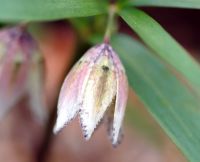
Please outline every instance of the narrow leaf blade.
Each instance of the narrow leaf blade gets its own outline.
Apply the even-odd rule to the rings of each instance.
[[[166,7],[174,7],[185,8],[200,9],[200,0],[133,0],[129,3],[131,3],[136,6],[149,6]]]
[[[105,1],[95,0],[0,0],[0,21],[7,21],[11,22],[14,21],[38,21],[62,19],[72,17],[79,17],[90,16],[100,14],[105,12],[106,10],[106,6]]]
[[[155,53],[170,65],[176,70],[182,74],[191,84],[192,85],[194,90],[199,94],[200,94],[200,67],[198,63],[188,54],[186,50],[185,50],[166,32],[158,23],[145,13],[142,11],[137,9],[129,8],[131,9],[126,9],[122,11],[121,11],[120,15],[127,23],[140,37]]]
[[[113,39],[112,44],[115,50],[119,55],[126,69],[129,81],[129,84],[143,102],[148,110],[174,142],[183,152],[186,156],[191,162],[195,162],[200,161],[200,155],[199,157],[200,147],[200,107],[200,103],[198,99],[184,86],[156,56],[142,45],[135,41],[131,38],[123,35],[119,35]]]

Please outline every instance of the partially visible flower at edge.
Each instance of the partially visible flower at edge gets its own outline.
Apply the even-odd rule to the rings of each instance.
[[[46,116],[46,113],[44,108],[45,106],[42,93],[41,91],[42,85],[41,74],[41,69],[36,69],[40,63],[40,53],[35,41],[31,36],[25,29],[25,28],[21,26],[16,26],[18,27],[7,28],[0,31],[0,119],[5,116],[5,115],[24,95],[29,95],[30,108],[31,108],[33,113],[41,120],[45,120]],[[37,81],[33,82],[33,75],[39,76]]]
[[[85,139],[88,140],[91,136],[95,129],[103,118],[107,118],[108,124],[108,132],[112,142],[114,146],[118,144],[120,140],[121,130],[123,120],[127,101],[128,93],[128,83],[124,68],[120,60],[117,55],[109,44],[103,43],[104,44],[97,45],[88,50],[84,55],[75,65],[71,70],[65,80],[62,86],[58,102],[58,114],[56,123],[54,129],[54,133],[56,133],[60,130],[74,118],[79,113],[81,125]]]

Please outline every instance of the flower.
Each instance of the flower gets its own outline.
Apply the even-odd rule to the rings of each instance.
[[[85,139],[88,140],[91,136],[95,129],[103,118],[105,113],[109,122],[109,135],[111,138],[112,144],[114,145],[118,144],[120,137],[122,124],[126,105],[127,101],[128,91],[128,84],[126,75],[122,64],[120,60],[109,44],[103,43],[104,44],[97,45],[88,50],[85,54],[75,65],[71,70],[65,80],[62,86],[58,102],[58,106],[57,119],[54,129],[54,133],[56,133],[67,124],[79,113],[81,125]],[[112,108],[114,105],[114,109]]]
[[[25,28],[21,26],[16,26],[18,27],[7,28],[0,31],[0,106],[0,119],[27,93],[30,97],[29,101],[32,107],[30,107],[33,111],[40,119],[44,117],[44,111],[41,107],[43,103],[42,99],[38,99],[38,96],[41,96],[40,91],[41,86],[41,82],[39,81],[33,83],[33,75],[39,76],[41,70],[35,70],[39,62],[39,58],[40,56],[38,48],[35,41],[31,36],[25,29]],[[37,103],[40,103],[40,107],[39,107]],[[34,93],[33,90],[33,84],[34,86]],[[34,100],[35,104],[32,104]],[[37,73],[38,75],[34,74]]]

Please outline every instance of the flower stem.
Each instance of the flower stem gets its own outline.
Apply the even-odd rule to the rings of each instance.
[[[22,30],[26,30],[29,24],[29,22],[22,22],[18,25]]]
[[[105,43],[109,43],[110,41],[110,39],[112,32],[113,29],[115,16],[116,10],[117,9],[115,4],[111,4],[109,8],[108,17],[107,25],[104,37],[104,41]]]

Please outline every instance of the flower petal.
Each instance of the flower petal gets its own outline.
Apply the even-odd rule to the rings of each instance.
[[[114,66],[112,60],[110,52],[107,48],[108,45],[104,44],[103,44],[99,47],[103,47],[103,49],[100,54],[95,63],[89,76],[86,86],[84,90],[83,101],[81,108],[80,117],[84,135],[84,137],[88,140],[91,136],[94,130],[103,117],[104,114],[107,109],[112,102],[113,99],[116,94],[116,75],[114,70]]]
[[[43,65],[41,61],[42,60],[39,54],[36,53],[31,62],[29,63],[30,67],[29,75],[27,83],[27,89],[29,96],[30,110],[31,108],[32,112],[39,122],[43,122],[47,120],[47,110],[44,95],[44,87],[43,82],[44,84],[43,77]],[[38,57],[36,60],[35,57]]]
[[[124,116],[126,106],[127,102],[128,94],[128,83],[124,68],[123,67],[123,66],[117,55],[113,52],[113,57],[116,68],[117,84],[117,91],[115,107],[114,118],[113,124],[112,139],[112,143],[114,146],[117,145],[120,139],[121,129],[122,124]]]
[[[23,97],[29,88],[33,88],[31,89],[35,91],[38,89],[35,87],[29,86],[28,82],[32,81],[32,83],[37,84],[36,79],[37,81],[37,76],[34,69],[32,65],[33,58],[37,54],[39,50],[34,40],[31,35],[27,32],[25,28],[21,26],[10,28],[5,29],[0,32],[0,99],[1,107],[0,116],[2,116],[9,111],[12,106],[22,97]],[[41,115],[41,107],[37,104],[37,100],[42,93],[40,93],[31,98],[35,101],[32,101],[32,106],[34,105],[34,109],[38,111],[37,115]],[[30,76],[34,76],[30,79],[29,78]],[[31,95],[34,93],[28,93]]]
[[[0,67],[0,101],[1,105],[0,118],[4,116],[6,112],[8,112],[10,109],[19,99],[25,93],[25,89],[24,87],[28,73],[28,65],[27,65],[21,48],[21,44],[19,44],[19,39],[21,34],[22,34],[20,30],[16,27],[16,28],[7,29],[0,32],[0,36],[1,50],[0,52],[4,53],[1,53]]]
[[[82,101],[82,98],[83,90],[86,84],[86,82],[91,70],[91,68],[93,65],[94,60],[98,57],[98,53],[96,53],[96,47],[94,47],[87,51],[85,55],[76,63],[69,73],[65,80],[61,89],[61,90],[58,102],[58,113],[57,111],[58,116],[57,119],[56,124],[54,127],[54,133],[57,133],[60,129],[64,127],[64,125],[70,122],[75,116],[78,112],[80,108],[80,105]]]
[[[25,92],[25,87],[23,86],[27,83],[25,82],[29,71],[28,70],[28,66],[23,62],[19,63],[15,63],[8,61],[10,62],[5,62],[1,70],[0,79],[0,98],[1,108],[1,112],[0,116],[2,116],[7,112],[11,109],[10,108],[16,104],[16,103]]]

